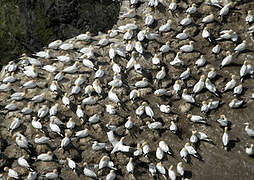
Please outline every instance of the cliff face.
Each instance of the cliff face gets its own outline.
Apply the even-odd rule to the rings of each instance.
[[[0,65],[5,64],[23,52],[33,52],[38,50],[51,41],[58,39],[66,39],[87,31],[89,31],[95,34],[100,31],[104,32],[111,28],[116,22],[118,18],[120,8],[120,4],[111,0],[105,0],[101,1],[97,0],[0,0]]]

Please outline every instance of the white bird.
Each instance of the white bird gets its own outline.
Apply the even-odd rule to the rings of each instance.
[[[145,112],[147,116],[149,116],[153,121],[154,119],[154,113],[152,109],[148,104],[147,102],[143,102],[142,104],[145,108]]]
[[[206,63],[207,62],[205,57],[203,56],[205,55],[201,55],[199,59],[198,58],[196,62],[195,63],[195,64],[197,67],[201,67],[205,65]]]
[[[66,92],[62,98],[62,103],[67,107],[71,106],[70,105],[70,100],[67,93]]]
[[[71,58],[69,54],[64,55],[58,56],[57,55],[57,60],[64,63],[67,63],[71,61]]]
[[[135,47],[136,51],[140,53],[141,54],[143,54],[143,49],[142,45],[138,40],[135,44]]]
[[[6,77],[1,81],[4,83],[12,83],[16,81],[18,79],[13,75],[15,75],[13,71],[11,74],[12,75],[10,75]]]
[[[97,175],[94,171],[87,167],[84,167],[83,172],[85,176],[92,178],[97,178]],[[87,163],[84,163],[84,166],[87,166]]]
[[[62,43],[62,41],[60,40],[56,40],[48,44],[48,48],[53,49],[58,49],[59,47]]]
[[[46,173],[45,175],[46,179],[57,179],[58,178],[58,174],[57,169],[54,169],[53,172]]]
[[[161,122],[157,121],[156,121],[152,123],[148,122],[146,122],[147,125],[149,129],[155,129],[155,130],[159,129],[163,129],[163,126]]]
[[[166,44],[161,46],[160,48],[160,52],[165,53],[169,52],[171,50],[170,45],[170,41],[167,41]]]
[[[9,128],[9,129],[11,132],[16,129],[21,125],[21,120],[20,119],[16,117],[16,119],[15,117],[11,124]]]
[[[190,103],[195,103],[195,99],[193,98],[194,97],[188,94],[187,93],[187,89],[184,89],[182,94],[182,98],[185,102]]]
[[[241,84],[237,86],[234,88],[234,90],[233,94],[236,95],[241,95],[243,91],[243,85]]]
[[[230,123],[225,116],[226,115],[220,115],[220,119],[216,120],[220,125],[220,126],[225,127],[229,126],[229,122]]]
[[[182,53],[180,52],[182,51],[178,52],[177,53],[174,59],[172,60],[174,61],[170,61],[170,64],[173,66],[180,66],[184,65],[184,61],[182,61],[179,57]]]
[[[207,24],[212,22],[216,19],[215,18],[214,14],[211,14],[203,18],[201,22]]]
[[[43,106],[38,110],[37,115],[39,119],[41,119],[45,117],[48,113],[49,112],[49,108],[45,105],[41,105]]]
[[[247,61],[244,61],[243,65],[242,65],[240,70],[240,74],[241,82],[243,80],[244,76],[246,76],[248,73],[247,65]]]
[[[102,88],[99,80],[97,79],[95,79],[95,80],[92,84],[95,91],[98,95],[101,95],[102,91]]]
[[[74,128],[76,124],[73,120],[72,118],[69,118],[68,122],[66,123],[66,127],[69,129],[73,129]]]
[[[193,122],[196,123],[202,123],[207,124],[207,121],[206,123],[205,118],[201,117],[202,116],[188,114],[187,116],[187,120],[188,119]]]
[[[93,105],[97,103],[98,97],[90,96],[88,97],[83,99],[82,102],[83,105]]]
[[[219,54],[221,50],[221,48],[219,44],[218,44],[212,48],[212,53],[217,54]]]
[[[99,66],[97,71],[95,72],[95,76],[93,77],[98,78],[102,78],[104,75],[105,74],[102,66]]]
[[[185,147],[188,152],[188,154],[189,154],[197,158],[199,158],[199,156],[197,152],[190,144],[190,143],[187,142],[184,147]]]
[[[56,71],[57,69],[57,67],[53,65],[45,65],[45,67],[44,65],[42,69],[44,69],[44,70],[52,73]],[[36,76],[37,76],[37,75],[36,74]]]
[[[133,41],[128,41],[128,43],[126,45],[125,50],[128,52],[132,52],[134,47],[133,43],[131,42]]]
[[[67,133],[65,133],[65,137],[61,140],[60,148],[61,147],[60,149],[63,149],[69,145],[71,141],[69,137],[69,134]]]
[[[35,53],[37,54],[32,54],[34,55],[41,58],[49,59],[51,57],[49,51],[50,50],[45,50],[47,51],[42,51]]]
[[[173,122],[175,121],[171,121],[170,130],[172,133],[176,134],[178,130],[178,128],[176,124]]]
[[[186,11],[186,13],[191,14],[192,14],[196,13],[197,9],[196,4],[194,3],[190,6],[192,7],[189,7]]]
[[[64,77],[64,75],[61,71],[55,75],[54,80],[59,81],[61,81]]]
[[[134,167],[133,163],[133,159],[132,156],[129,160],[128,165],[127,163],[126,168],[128,172],[129,173],[133,175],[134,173]]]
[[[155,166],[153,165],[155,164],[150,163],[149,166],[149,172],[151,173],[152,177],[155,177],[157,173],[157,170]]]
[[[34,140],[35,143],[38,144],[46,144],[52,141],[51,140],[49,137],[43,136],[39,137],[41,136],[38,134],[36,134]]]
[[[38,173],[36,171],[32,171],[31,173],[30,171],[27,177],[27,180],[35,180],[37,177]]]
[[[246,17],[245,18],[246,23],[248,24],[249,22],[249,24],[253,22],[254,22],[254,15],[252,11],[250,10],[248,10],[248,13]]]
[[[73,169],[74,174],[76,170],[76,165],[75,160],[74,162],[71,158],[67,157],[66,159],[69,167],[72,171]]]
[[[236,85],[236,77],[237,76],[233,75],[232,74],[231,79],[230,81],[226,83],[225,87],[223,88],[223,92],[233,89]]]
[[[245,126],[245,131],[248,135],[250,137],[254,137],[254,129],[252,129],[249,127],[249,123],[245,123],[246,127]]]
[[[192,130],[192,134],[190,138],[190,142],[194,144],[198,143],[199,139],[196,134],[198,132],[194,130],[193,132]]]
[[[166,175],[166,170],[162,164],[161,162],[160,162],[156,164],[156,168],[160,174],[162,174],[165,179],[167,179],[165,175]]]
[[[52,132],[54,132],[58,134],[63,137],[62,133],[61,135],[61,130],[58,125],[54,123],[54,120],[51,120],[49,124],[49,126]]]
[[[100,121],[100,116],[97,114],[92,115],[94,116],[89,117],[88,122],[92,124],[94,124]]]
[[[78,131],[75,133],[75,136],[79,138],[83,138],[88,136],[89,135],[89,131],[86,127],[86,129]]]
[[[19,177],[18,173],[14,170],[7,167],[4,167],[4,171],[9,173],[8,174],[8,175],[10,178],[19,179]]]
[[[189,78],[190,76],[190,68],[187,68],[186,71],[182,72],[180,76],[178,77],[182,80],[184,80]]]
[[[115,92],[113,92],[114,87],[112,87],[108,93],[108,98],[115,103],[119,104],[120,102],[120,100]]]
[[[115,174],[114,170],[110,170],[110,173],[106,176],[106,180],[114,180],[116,178],[116,174]],[[139,0],[135,0],[137,1]]]
[[[51,151],[46,152],[48,153],[43,153],[37,156],[37,160],[46,161],[52,161],[53,159],[53,155]]]
[[[32,120],[32,126],[36,129],[38,129],[44,133],[42,129],[42,125],[39,121],[39,119],[38,121],[36,117],[33,117]]]
[[[184,146],[180,151],[180,155],[182,159],[186,162],[188,162],[188,156],[189,154],[186,148]]]
[[[160,109],[160,111],[167,114],[170,113],[171,109],[169,105],[165,105],[163,104],[161,105],[157,104],[157,105]]]
[[[161,80],[165,78],[166,74],[164,65],[163,67],[162,65],[161,71],[160,71],[156,74],[156,78],[157,80]]]
[[[29,164],[28,163],[26,159],[24,157],[26,156],[22,156],[18,158],[18,165],[22,166],[20,167],[26,168],[32,171],[33,171],[33,170]]]
[[[150,151],[151,150],[149,144],[146,142],[145,141],[142,145],[142,149],[145,157],[148,157],[148,154]]]
[[[216,74],[215,67],[214,69],[212,66],[211,71],[209,71],[207,77],[210,79],[214,79],[216,77],[217,73]]]
[[[29,114],[33,112],[33,106],[30,102],[27,106],[28,107],[24,107],[21,111],[21,113],[23,113],[25,115]]]
[[[173,165],[172,164],[168,170],[168,175],[171,180],[176,180],[176,176],[175,171],[171,170],[173,169]]]
[[[247,41],[245,40],[243,40],[241,44],[237,45],[234,49],[234,51],[236,51],[238,53],[243,51],[246,50],[247,45]]]
[[[172,154],[172,153],[169,147],[166,143],[165,141],[160,141],[159,144],[160,149],[164,152],[168,154]]]
[[[180,51],[188,53],[193,51],[194,49],[194,45],[193,47],[194,42],[192,41],[190,41],[188,45],[184,45],[180,47]]]
[[[11,90],[11,83],[9,82],[6,84],[1,84],[0,87],[0,92],[3,91],[1,92],[6,92],[10,90]]]
[[[44,92],[39,95],[34,96],[31,100],[35,102],[35,103],[39,103],[45,100],[45,97],[46,93]]]
[[[219,95],[215,85],[211,82],[209,78],[207,78],[205,82],[205,85],[206,89],[207,89],[212,93],[216,95],[218,98],[219,96]]]
[[[182,33],[178,33],[176,36],[177,39],[181,40],[185,40],[189,38],[189,36],[187,32],[189,31],[186,29],[184,29]]]
[[[147,14],[145,18],[145,25],[148,26],[152,25],[155,19],[154,18],[151,14]]]
[[[228,128],[229,127],[225,127],[224,130],[224,132],[222,138],[223,145],[225,150],[227,150],[229,143],[229,136],[227,132]]]
[[[135,83],[135,87],[140,88],[144,88],[148,86],[149,84],[146,78],[144,78],[140,81],[138,81]]]
[[[101,46],[107,46],[110,42],[110,41],[107,34],[105,34],[102,39],[99,40],[98,45]]]
[[[165,32],[170,31],[172,22],[173,21],[169,19],[166,24],[164,24],[159,27],[159,31],[161,32]]]
[[[50,116],[55,116],[56,115],[58,111],[59,105],[57,102],[55,105],[50,108],[49,112]]]
[[[187,26],[192,23],[192,19],[189,13],[185,18],[180,21],[180,24],[183,26]]]
[[[209,30],[208,32],[208,27],[205,27],[202,32],[202,36],[204,39],[208,39],[210,41],[212,41],[208,38],[210,38],[210,35],[211,37]]]
[[[171,11],[172,12],[176,10],[177,9],[177,5],[176,0],[172,0],[170,4],[169,5],[169,9],[168,7],[169,11]]]
[[[133,153],[134,156],[136,157],[142,155],[143,151],[142,150],[141,144],[139,143],[137,143],[137,145],[136,149]]]
[[[79,62],[76,61],[72,66],[67,66],[69,67],[64,68],[62,72],[67,73],[74,73],[78,71],[78,68]]]
[[[254,145],[252,144],[251,143],[250,147],[246,146],[245,151],[249,156],[250,156],[254,155]]]
[[[184,177],[184,173],[185,173],[183,166],[183,163],[181,162],[180,161],[177,165],[177,172],[181,175],[179,176]]]
[[[212,142],[212,141],[205,133],[201,132],[197,132],[196,134],[199,139],[203,141]]]
[[[83,59],[82,64],[83,62],[83,65],[91,69],[95,69],[94,65],[92,61],[88,59]]]
[[[89,41],[91,39],[91,35],[90,32],[86,32],[85,34],[80,34],[77,36],[76,37],[77,40],[85,41]]]
[[[154,54],[154,57],[152,59],[152,64],[157,65],[155,66],[160,65],[160,59],[158,58],[158,54]]]
[[[157,147],[156,153],[156,157],[158,160],[162,160],[164,157],[164,151],[161,151],[163,150],[159,147]]]
[[[193,93],[196,93],[194,94],[198,93],[203,90],[203,89],[205,85],[205,77],[206,79],[205,75],[201,75],[200,80],[194,85],[193,89]]]
[[[201,111],[202,113],[206,113],[210,110],[208,105],[206,101],[202,101]]]
[[[132,39],[133,35],[134,34],[132,30],[128,29],[125,33],[123,37],[124,40],[128,40]]]
[[[130,9],[129,11],[121,16],[120,15],[120,19],[129,18],[134,18],[136,15],[136,10],[134,9]]]

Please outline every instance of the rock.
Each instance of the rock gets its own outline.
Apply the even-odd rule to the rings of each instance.
[[[9,61],[21,55],[24,51],[33,52],[38,51],[48,44],[50,42],[57,39],[66,39],[85,32],[89,31],[96,35],[99,31],[103,32],[107,32],[107,30],[111,29],[118,19],[120,7],[120,3],[116,1],[106,0],[101,1],[97,0],[88,0],[84,1],[72,0],[46,0],[42,1],[26,0],[22,0],[18,1],[14,0],[0,1],[0,20],[1,18],[0,27],[0,39],[1,59],[0,66],[5,64]]]
[[[191,105],[188,103],[183,103],[185,104],[181,104],[179,107],[179,108],[182,113],[186,113],[190,111],[191,109]]]

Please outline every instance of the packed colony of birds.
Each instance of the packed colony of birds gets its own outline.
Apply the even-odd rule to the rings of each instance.
[[[224,29],[218,34],[212,34],[207,25],[219,22],[224,23],[235,7],[235,3],[225,1],[213,0],[199,4],[190,4],[184,9],[181,20],[177,23],[174,19],[180,6],[175,0],[170,2],[158,0],[129,0],[130,9],[127,13],[120,15],[120,21],[128,22],[111,30],[107,33],[93,36],[88,32],[77,36],[66,41],[57,40],[49,44],[44,50],[30,56],[24,54],[18,59],[10,62],[4,67],[1,80],[0,89],[2,104],[1,113],[6,117],[3,123],[8,130],[13,141],[8,144],[15,144],[16,148],[21,150],[22,156],[16,159],[18,165],[25,170],[19,173],[13,166],[5,167],[0,179],[6,179],[10,178],[31,180],[39,178],[54,179],[60,178],[62,169],[71,168],[76,179],[86,177],[110,180],[123,178],[123,174],[127,178],[140,179],[137,171],[140,161],[150,175],[149,179],[159,177],[174,180],[178,177],[187,179],[184,166],[193,158],[202,159],[197,148],[197,143],[214,143],[207,133],[192,129],[192,135],[187,139],[178,139],[178,142],[185,141],[185,145],[179,151],[171,148],[170,141],[164,140],[162,130],[169,131],[177,136],[181,133],[179,128],[184,121],[189,120],[188,124],[196,123],[212,131],[214,127],[207,127],[209,114],[221,106],[231,109],[239,108],[246,103],[241,97],[244,92],[244,84],[250,82],[254,74],[254,67],[247,60],[242,62],[240,70],[229,76],[230,80],[223,84],[224,88],[218,90],[216,83],[220,72],[226,67],[230,67],[237,56],[251,50],[247,43],[251,38],[239,41],[238,33],[230,29]],[[200,5],[216,7],[216,11],[199,18],[202,29],[199,34],[204,41],[208,41],[212,47],[208,53],[217,55],[224,51],[221,42],[231,41],[235,47],[226,52],[217,67],[206,68],[209,61],[204,54],[198,53],[199,57],[190,64],[185,62],[182,57],[196,51],[194,38],[189,35],[188,28],[194,24],[193,18],[198,11]],[[217,122],[217,127],[221,127],[221,142],[215,142],[218,147],[221,143],[226,151],[229,147],[230,137],[228,131],[231,123],[224,114],[212,120]],[[152,139],[144,137],[143,141],[127,144],[129,137],[138,137],[140,133],[145,131],[154,134],[162,131],[161,139],[155,148],[150,146]],[[82,155],[80,159],[70,158],[70,149],[92,153],[98,152],[99,161],[84,161]],[[53,169],[47,172],[40,172],[34,164],[39,161],[43,161],[47,165],[51,161],[59,162],[60,169]],[[158,24],[155,15],[160,5],[166,7],[171,16],[164,24]],[[248,11],[245,19],[248,26],[245,33],[253,33],[254,11]],[[184,106],[199,109],[199,113],[191,114],[188,110],[184,112],[176,111],[175,102],[181,102]],[[179,162],[168,167],[163,165],[167,156],[171,158],[180,157]],[[141,3],[147,7],[148,12],[138,19],[137,9]],[[244,132],[247,136],[254,137],[254,131],[247,122]],[[225,92],[232,94],[231,101],[226,104],[221,105]],[[157,43],[160,47],[151,53],[147,48],[148,43]],[[254,148],[252,144],[245,147],[246,153],[251,157],[254,153]],[[198,101],[196,97],[203,93],[209,93],[210,100],[205,99]],[[171,46],[172,41],[187,42],[176,49]],[[181,73],[176,77],[172,77],[170,71],[173,67]],[[90,142],[81,150],[79,145],[85,138]],[[182,28],[182,32],[176,32],[173,27],[173,23]],[[124,154],[126,161],[119,163],[119,154]],[[174,31],[175,37],[166,37],[162,35]],[[38,146],[46,146],[44,153],[36,150]],[[182,112],[184,119],[173,117]],[[27,127],[32,127],[32,135],[26,132]],[[171,60],[166,57],[168,53],[175,54]],[[102,142],[98,137],[99,132],[105,137]],[[195,80],[193,85],[188,85],[188,80]],[[172,80],[168,85],[162,85],[168,80]],[[58,152],[62,152],[62,157],[57,156]],[[200,71],[199,79],[194,79]],[[254,98],[253,94],[248,99]],[[96,106],[97,110],[91,110]]]

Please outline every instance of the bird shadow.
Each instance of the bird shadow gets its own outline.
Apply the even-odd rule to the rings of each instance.
[[[231,151],[236,145],[236,144],[240,142],[240,139],[238,137],[234,140],[229,140],[228,148],[227,151]]]

